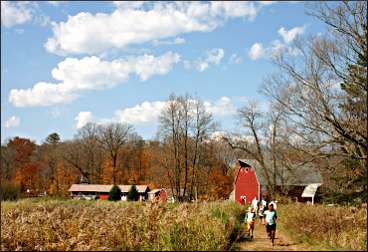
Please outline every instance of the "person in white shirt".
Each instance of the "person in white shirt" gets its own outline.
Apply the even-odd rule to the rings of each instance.
[[[277,204],[276,206],[277,201],[272,201],[268,204],[272,204],[273,205],[273,209],[276,210],[277,210]]]
[[[253,239],[254,227],[255,225],[256,213],[252,207],[250,207],[249,206],[248,211],[245,216],[245,220],[247,224],[247,226],[248,236],[252,239]]]
[[[252,201],[251,205],[252,207],[255,211],[256,213],[258,209],[258,201],[256,197],[254,197],[254,199]]]

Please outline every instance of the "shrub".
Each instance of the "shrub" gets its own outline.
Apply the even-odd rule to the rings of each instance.
[[[111,201],[116,201],[121,200],[121,192],[120,188],[116,185],[114,185],[110,191],[109,194],[108,200]]]
[[[129,201],[136,201],[138,198],[138,192],[135,185],[132,185],[128,193],[127,197]]]
[[[13,201],[19,199],[20,195],[20,189],[19,187],[12,184],[8,182],[6,182],[1,185],[1,201],[9,200]]]

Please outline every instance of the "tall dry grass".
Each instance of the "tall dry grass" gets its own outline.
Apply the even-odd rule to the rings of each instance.
[[[343,207],[329,207],[322,205],[309,205],[298,203],[300,204],[293,204],[281,205],[278,208],[279,223],[283,229],[288,231],[298,238],[303,241],[307,241],[312,244],[328,250],[334,249],[353,250],[358,250],[367,251],[367,208]]]
[[[217,202],[205,204],[157,204],[132,202],[80,201],[40,200],[21,200],[17,202],[2,202],[1,217],[2,240],[1,249],[6,250],[223,250],[228,248],[235,233],[239,230],[242,208],[235,203],[227,202]]]

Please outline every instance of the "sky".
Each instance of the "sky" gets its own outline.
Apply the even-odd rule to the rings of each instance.
[[[158,128],[158,117],[171,93],[181,95],[186,93],[200,97],[219,125],[218,131],[234,131],[237,127],[237,110],[250,101],[257,101],[263,109],[267,108],[267,99],[258,92],[264,78],[277,70],[270,60],[282,51],[299,58],[299,53],[291,43],[299,36],[317,35],[325,30],[324,26],[314,18],[306,14],[306,5],[302,2],[278,2],[274,1],[246,2],[95,2],[50,1],[38,2],[19,2],[1,1],[1,142],[16,136],[29,138],[40,144],[50,133],[57,132],[63,140],[72,139],[79,129],[89,122],[102,123],[119,122],[132,124],[137,133],[145,139],[154,139]]]

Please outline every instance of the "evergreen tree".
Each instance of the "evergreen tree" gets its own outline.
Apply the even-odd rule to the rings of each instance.
[[[60,135],[59,137],[58,133],[54,132],[56,133],[49,134],[45,141],[46,141],[46,143],[53,145],[55,145],[60,142]]]
[[[127,197],[129,201],[136,201],[138,198],[138,192],[135,185],[133,184],[130,189],[128,193]]]
[[[121,192],[120,188],[116,185],[114,185],[110,191],[109,194],[108,200],[111,201],[116,201],[121,200]]]

